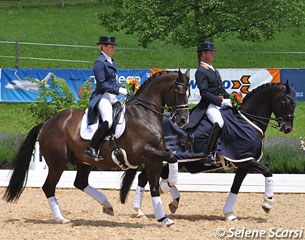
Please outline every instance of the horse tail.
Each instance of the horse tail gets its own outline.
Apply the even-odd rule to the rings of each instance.
[[[132,184],[137,172],[137,169],[129,169],[125,171],[122,177],[122,179],[120,191],[120,200],[123,205],[126,201],[126,199]]]
[[[29,167],[33,151],[37,137],[44,123],[40,123],[31,129],[20,148],[18,151],[13,163],[14,170],[10,179],[9,184],[4,194],[3,198],[8,202],[15,202],[18,200],[24,189],[27,181]]]

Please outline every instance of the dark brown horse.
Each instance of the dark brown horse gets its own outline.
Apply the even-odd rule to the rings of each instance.
[[[109,169],[118,168],[111,157],[115,146],[125,150],[130,166],[137,166],[144,163],[147,169],[153,205],[156,219],[166,227],[174,223],[165,216],[159,192],[159,180],[163,161],[176,161],[175,157],[165,149],[162,127],[162,116],[166,107],[171,114],[172,119],[178,127],[183,127],[188,121],[189,69],[184,75],[180,71],[174,72],[163,72],[155,74],[145,82],[131,99],[126,102],[125,118],[126,122],[126,130],[120,138],[115,141],[111,140],[104,143],[100,150],[104,160],[96,161],[86,158],[83,154],[89,142],[81,138],[80,133],[81,121],[85,111],[67,109],[55,115],[47,121],[32,128],[18,152],[14,164],[14,170],[4,196],[5,200],[9,202],[17,201],[24,189],[31,156],[37,137],[39,137],[40,150],[48,166],[48,175],[42,188],[57,222],[65,223],[70,221],[63,216],[55,196],[55,189],[66,166],[69,161],[76,165],[77,173],[74,186],[88,194],[103,205],[103,210],[106,214],[113,215],[113,208],[103,193],[95,189],[88,184],[88,176],[93,166],[102,169]]]
[[[285,84],[280,84],[270,83],[262,85],[247,94],[243,102],[240,112],[248,118],[254,124],[258,127],[260,131],[264,134],[268,125],[276,128],[280,131],[286,134],[290,133],[293,129],[293,118],[296,105],[296,93],[293,87],[288,82]],[[272,206],[273,186],[272,173],[269,168],[260,163],[258,158],[236,161],[226,158],[227,161],[232,161],[237,168],[234,180],[226,203],[223,210],[226,220],[234,220],[237,218],[233,212],[233,208],[242,183],[247,174],[251,172],[260,173],[265,177],[265,194],[262,206],[263,210],[267,212],[271,210]],[[138,186],[136,192],[134,203],[134,207],[139,217],[144,215],[141,209],[141,205],[143,193],[140,189],[144,188],[147,182],[147,173],[144,168],[138,176]],[[201,159],[201,161],[179,162],[179,169],[183,167],[193,173],[208,171],[219,168],[219,166],[205,166],[205,159]],[[180,194],[175,184],[170,190],[173,198],[173,200],[169,205],[171,212],[174,213],[177,209],[179,204]],[[135,176],[133,171],[129,170],[124,173],[123,185],[127,182],[128,187]],[[165,182],[170,182],[168,178],[172,163],[170,163],[165,166],[161,175]],[[200,131],[197,135],[195,129],[195,139],[194,144],[199,143],[207,137]],[[200,124],[205,125],[211,124],[204,118]],[[231,137],[230,144],[236,140]],[[250,149],[254,147],[254,143],[249,145]],[[242,147],[238,145],[236,151]],[[226,156],[220,155],[221,159]],[[275,118],[271,117],[274,113]],[[269,122],[271,120],[277,123]],[[241,141],[241,145],[245,144]]]

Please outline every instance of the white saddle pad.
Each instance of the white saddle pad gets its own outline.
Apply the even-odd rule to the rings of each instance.
[[[87,108],[83,116],[81,124],[80,133],[81,138],[85,139],[86,140],[91,140],[91,139],[93,136],[98,127],[98,122],[94,124],[90,125],[88,125],[88,121],[87,114],[88,110]],[[122,114],[120,116],[119,123],[117,124],[114,136],[115,138],[119,138],[124,132],[126,125],[125,116],[124,118],[125,112],[125,106],[124,106]],[[109,140],[110,138],[110,136],[108,136],[104,139]]]

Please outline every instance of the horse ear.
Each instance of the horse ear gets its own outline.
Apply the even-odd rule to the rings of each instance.
[[[286,87],[286,92],[288,95],[291,91],[291,86],[288,80],[286,80],[286,85],[285,83]]]
[[[179,79],[181,79],[183,74],[182,73],[180,68],[179,67],[178,74]]]
[[[190,69],[187,69],[185,73],[185,74],[189,80],[190,78]]]

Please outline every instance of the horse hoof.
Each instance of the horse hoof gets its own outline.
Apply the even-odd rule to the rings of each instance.
[[[161,227],[169,227],[174,224],[174,221],[166,217],[166,218],[162,220],[161,225]]]
[[[270,209],[263,207],[262,207],[265,213],[269,213],[270,211]]]
[[[237,221],[237,216],[232,212],[227,212],[229,213],[224,213],[225,217],[225,220],[228,221]]]
[[[273,205],[273,200],[266,197],[265,196],[263,203],[262,202],[262,207],[265,212],[265,213],[269,213]]]
[[[137,214],[136,217],[139,218],[143,219],[147,219],[146,215],[144,213],[142,214]]]
[[[145,219],[147,218],[144,213],[141,209],[135,209],[136,211],[136,218],[140,218]]]
[[[175,213],[178,208],[179,204],[179,203],[175,198],[169,205],[170,212],[173,214]]]
[[[108,214],[106,215],[114,216],[114,211],[112,207],[103,207],[103,213]]]
[[[71,220],[64,218],[57,220],[57,223],[66,224],[71,222]]]

